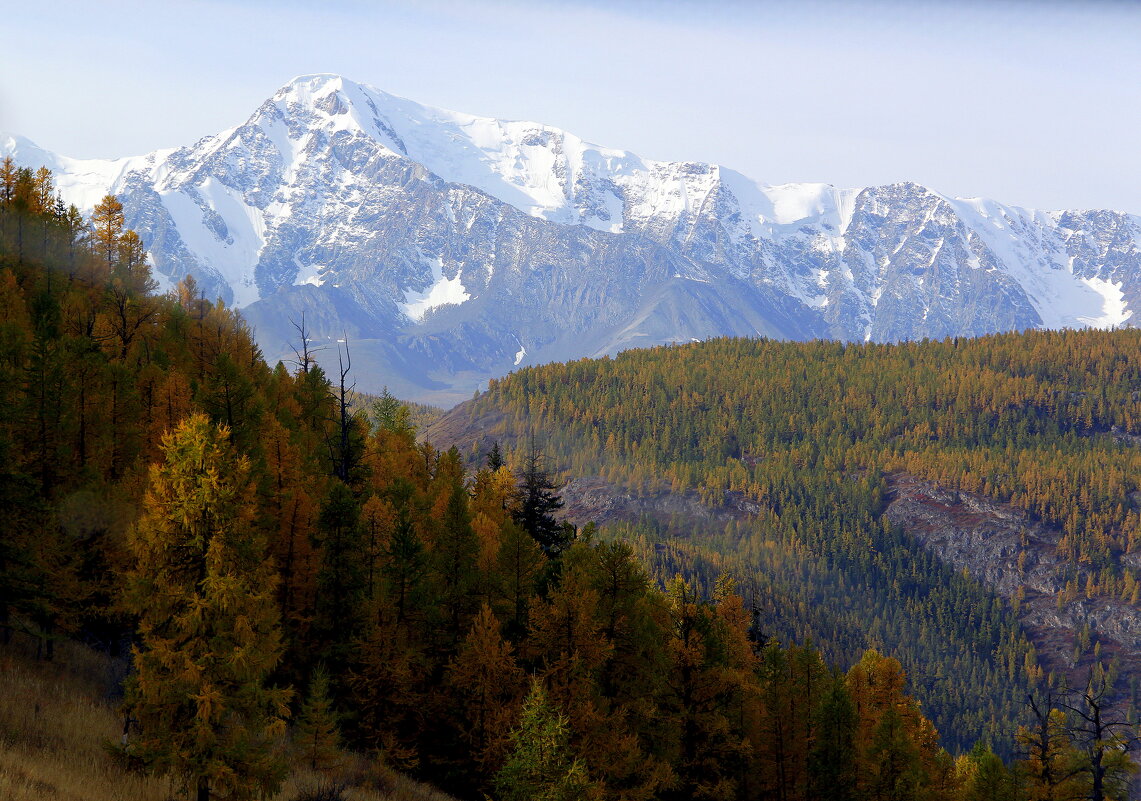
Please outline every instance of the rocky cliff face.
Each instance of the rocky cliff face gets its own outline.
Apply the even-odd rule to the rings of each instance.
[[[1074,659],[1075,645],[1084,629],[1102,646],[1103,658],[1118,656],[1123,674],[1134,674],[1141,666],[1141,610],[1128,600],[1096,594],[1091,598],[1080,592],[1060,605],[1057,600],[1067,581],[1075,579],[1084,588],[1088,570],[1063,560],[1055,553],[1061,534],[1058,530],[1032,520],[1024,512],[973,493],[957,492],[904,475],[893,475],[886,516],[948,564],[968,571],[974,578],[1017,604],[1019,618],[1038,649],[1040,661],[1049,669],[1080,682],[1089,663],[1089,653]]]
[[[430,108],[327,74],[290,81],[241,125],[183,148],[113,161],[79,161],[43,151],[25,140],[0,136],[0,150],[33,167],[45,164],[55,170],[66,199],[88,209],[107,191],[120,195],[164,282],[193,274],[208,292],[244,309],[270,359],[289,354],[300,314],[330,356],[338,339],[348,339],[363,390],[387,385],[405,397],[446,402],[461,399],[483,382],[520,364],[606,354],[630,347],[729,335],[883,341],[976,334],[1021,328],[1129,324],[1141,302],[1141,218],[1111,211],[1039,212],[982,200],[951,199],[913,183],[844,191],[824,184],[766,186],[719,165],[656,162],[584,142],[571,134],[537,123],[501,121]]]
[[[1092,657],[1089,652],[1074,656],[1084,630],[1093,642],[1100,642],[1103,661],[1116,655],[1123,675],[1136,675],[1141,669],[1141,609],[1126,599],[1097,594],[1090,598],[1081,590],[1059,605],[1058,598],[1068,582],[1076,579],[1079,588],[1084,588],[1089,569],[1066,561],[1055,553],[1061,534],[1057,529],[1032,520],[1025,512],[974,493],[954,491],[904,474],[890,476],[886,517],[950,567],[963,570],[1015,606],[1021,623],[1035,645],[1041,666],[1059,676],[1069,676],[1073,684],[1083,682]],[[757,513],[757,507],[729,492],[719,506],[704,505],[694,493],[672,493],[667,484],[638,494],[595,477],[570,478],[562,490],[565,517],[578,525],[590,521],[602,524],[643,519],[692,521],[696,526],[719,525],[730,519],[745,519]]]

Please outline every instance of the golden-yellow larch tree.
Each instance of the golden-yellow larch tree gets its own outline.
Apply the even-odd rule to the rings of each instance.
[[[94,208],[92,217],[93,239],[94,250],[99,258],[106,262],[108,270],[112,269],[118,262],[120,254],[120,240],[125,228],[125,221],[122,205],[114,195],[106,195]]]
[[[512,724],[516,721],[524,686],[524,673],[515,660],[512,646],[501,636],[500,625],[486,602],[476,617],[467,636],[449,667],[448,683],[464,701],[458,705],[462,718],[460,723],[461,737],[470,748],[479,771],[479,780],[487,782],[505,758],[509,743],[508,738]]]
[[[139,642],[134,651],[136,671],[130,682],[127,704],[139,723],[140,735],[126,746],[158,772],[181,776],[194,791],[197,801],[208,801],[215,794],[232,799],[248,799],[277,788],[286,770],[278,749],[292,691],[269,686],[268,680],[282,653],[274,571],[266,555],[265,539],[254,524],[254,488],[248,460],[233,451],[227,429],[196,413],[163,438],[163,462],[152,467],[143,512],[129,543],[136,561],[127,588],[127,604],[139,617]]]

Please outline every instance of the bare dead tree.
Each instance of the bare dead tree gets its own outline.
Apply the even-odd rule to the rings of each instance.
[[[1074,743],[1084,754],[1087,761],[1080,769],[1090,777],[1089,801],[1105,801],[1107,790],[1128,781],[1128,766],[1124,759],[1130,750],[1140,742],[1137,723],[1123,718],[1111,708],[1109,697],[1112,688],[1104,675],[1095,678],[1092,670],[1083,690],[1071,693],[1070,700],[1059,703],[1059,707],[1069,713],[1069,720],[1066,727],[1067,733]]]
[[[1033,718],[1033,724],[1019,733],[1016,739],[1018,747],[1017,755],[1026,760],[1030,768],[1029,776],[1045,793],[1039,797],[1045,801],[1079,801],[1082,796],[1081,790],[1073,780],[1086,770],[1083,765],[1076,765],[1065,757],[1070,744],[1066,723],[1056,703],[1057,699],[1052,691],[1047,690],[1044,699],[1036,699],[1033,694],[1027,694],[1026,701]]]
[[[305,318],[305,312],[302,313],[300,322],[290,319],[291,325],[297,330],[299,338],[299,346],[292,347],[295,354],[294,364],[296,364],[299,372],[307,375],[312,365],[316,364],[315,353],[324,348],[312,349],[310,345],[312,339]]]
[[[360,457],[355,436],[355,412],[350,411],[351,401],[355,393],[355,381],[348,383],[351,370],[351,355],[347,333],[343,337],[344,351],[338,346],[338,383],[332,390],[333,398],[336,405],[335,434],[329,445],[334,474],[347,484]]]

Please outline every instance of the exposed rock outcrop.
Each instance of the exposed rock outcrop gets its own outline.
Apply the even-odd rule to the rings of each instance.
[[[972,493],[951,490],[899,473],[890,478],[890,493],[886,516],[949,565],[968,571],[974,578],[1015,603],[1021,622],[1036,646],[1040,661],[1049,669],[1080,681],[1089,662],[1088,653],[1074,661],[1075,644],[1084,628],[1088,627],[1092,641],[1101,642],[1103,659],[1117,655],[1124,673],[1141,669],[1141,610],[1127,599],[1096,594],[1091,598],[1081,593],[1060,605],[1057,600],[1067,581],[1077,578],[1079,587],[1084,587],[1089,570],[1061,558],[1056,551],[1062,532],[1034,520],[1023,511]]]

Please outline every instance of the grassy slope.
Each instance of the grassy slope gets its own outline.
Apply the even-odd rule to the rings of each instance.
[[[128,771],[111,757],[103,744],[116,741],[122,729],[122,717],[116,711],[114,689],[123,672],[123,666],[90,649],[71,643],[62,643],[53,664],[35,660],[34,647],[18,634],[7,647],[0,647],[0,797],[6,801],[158,801],[184,797],[171,781]],[[452,801],[447,795],[357,759],[351,774],[340,778],[358,785],[347,790],[343,798],[355,801]],[[295,768],[276,800],[288,801],[323,782],[320,777]]]

